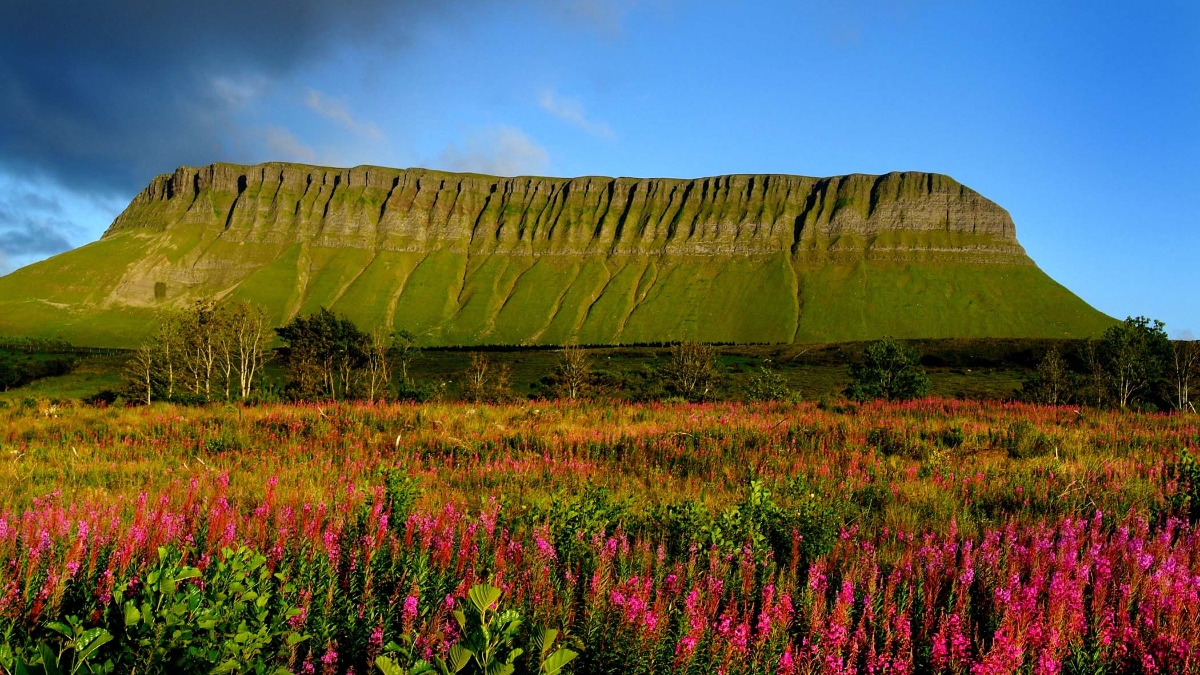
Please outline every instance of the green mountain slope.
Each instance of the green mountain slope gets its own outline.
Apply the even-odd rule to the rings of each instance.
[[[609,344],[689,339],[736,342],[828,341],[896,337],[1077,337],[1097,334],[1112,322],[1036,268],[1017,241],[1012,220],[1002,208],[945,176],[915,172],[818,178],[776,175],[738,175],[686,180],[671,179],[498,177],[373,167],[340,169],[273,163],[254,166],[214,165],[157,176],[98,241],[0,277],[0,333],[60,336],[82,345],[130,346],[146,335],[156,310],[206,297],[248,299],[266,306],[279,322],[326,305],[366,325],[389,325],[414,331],[431,345],[604,343]]]

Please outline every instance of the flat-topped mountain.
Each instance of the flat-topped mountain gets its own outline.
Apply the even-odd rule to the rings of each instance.
[[[410,329],[430,344],[612,344],[690,339],[729,342],[831,341],[880,337],[1075,337],[1096,334],[1111,321],[1037,269],[1018,242],[1007,211],[947,176],[913,172],[817,178],[783,175],[735,175],[693,179],[499,177],[374,167],[341,169],[268,162],[257,166],[184,167],[153,179],[97,242],[0,277],[0,333],[58,335],[81,344],[128,346],[147,334],[155,310],[208,297],[249,299],[267,307],[279,322],[326,305],[364,324]]]

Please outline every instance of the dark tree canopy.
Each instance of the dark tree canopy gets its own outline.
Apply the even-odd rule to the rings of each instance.
[[[871,344],[867,347],[864,361],[850,365],[851,383],[844,393],[854,400],[884,399],[890,401],[918,398],[928,395],[930,383],[924,370],[918,366],[917,354],[889,337]]]
[[[279,337],[287,343],[283,351],[285,366],[288,372],[290,393],[297,398],[313,400],[322,399],[344,400],[351,395],[357,383],[359,371],[368,363],[370,336],[362,331],[349,319],[322,307],[318,312],[305,317],[297,317],[285,326],[276,330]]]
[[[1114,402],[1123,408],[1147,401],[1163,381],[1171,355],[1172,346],[1164,329],[1163,322],[1142,317],[1129,317],[1123,322],[1109,328],[1102,338],[1100,348],[1101,357],[1108,375]]]

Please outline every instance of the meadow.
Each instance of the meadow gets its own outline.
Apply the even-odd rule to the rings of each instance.
[[[0,635],[0,666],[16,673],[17,663],[57,663],[63,672],[454,673],[454,645],[478,638],[475,587],[499,589],[491,622],[523,617],[511,631],[493,631],[494,669],[464,663],[462,672],[515,672],[548,672],[539,629],[560,629],[558,642],[579,655],[557,673],[1200,673],[1200,535],[1195,528],[1200,492],[1198,417],[929,398],[902,404],[665,404],[525,402],[510,405],[368,404],[105,408],[41,403],[0,409]]]

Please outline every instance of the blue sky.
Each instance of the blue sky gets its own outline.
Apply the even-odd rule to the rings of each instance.
[[[105,13],[60,26],[54,10],[30,10],[0,34],[0,107],[0,272],[95,239],[149,178],[184,164],[294,160],[336,165],[373,164],[514,173],[690,177],[742,171],[819,175],[916,170],[947,173],[1009,209],[1028,253],[1052,276],[1110,316],[1145,315],[1163,319],[1174,336],[1200,329],[1200,3],[1155,3],[893,0],[734,3],[661,0],[547,0],[528,2],[362,2],[352,15],[331,14],[318,2],[212,3],[204,16],[188,16],[139,0],[123,0]]]

